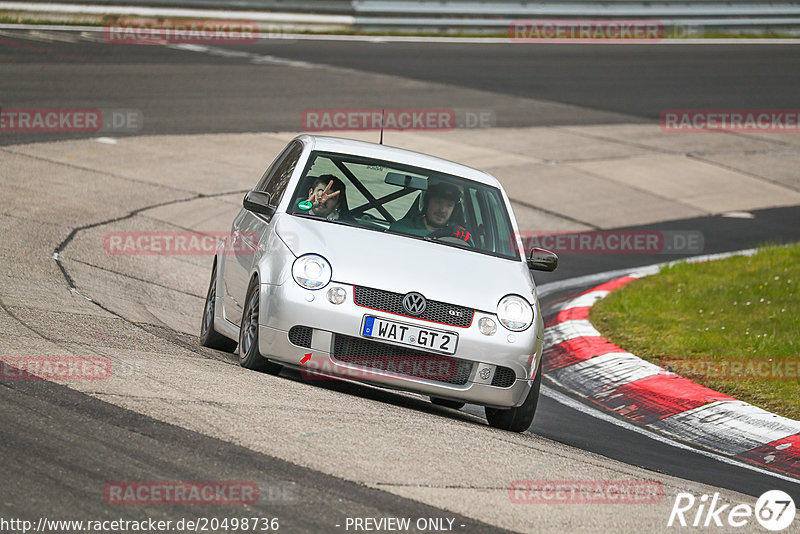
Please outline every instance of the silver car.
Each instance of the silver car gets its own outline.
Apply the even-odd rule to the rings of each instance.
[[[387,146],[331,137],[303,135],[291,140],[244,199],[244,207],[233,222],[230,238],[216,251],[202,322],[201,342],[204,346],[233,352],[238,344],[240,365],[276,375],[285,366],[301,370],[305,376],[342,378],[428,395],[435,404],[458,409],[469,403],[483,405],[490,426],[521,432],[531,426],[540,388],[543,323],[531,269],[553,271],[559,259],[551,252],[534,248],[526,258],[509,200],[498,181],[487,173],[438,158]]]

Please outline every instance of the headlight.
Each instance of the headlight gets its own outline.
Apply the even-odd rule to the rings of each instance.
[[[499,302],[497,309],[497,315],[499,320],[503,326],[512,331],[522,331],[528,328],[533,322],[533,310],[530,304],[522,297],[515,295],[508,295]]]
[[[296,259],[292,267],[292,275],[297,284],[306,289],[315,290],[324,288],[331,281],[332,270],[328,261],[321,256],[314,254],[306,254]]]

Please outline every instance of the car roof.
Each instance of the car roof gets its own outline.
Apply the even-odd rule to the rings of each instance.
[[[441,158],[413,151],[385,145],[331,136],[321,136],[305,134],[297,137],[297,139],[309,144],[313,150],[349,154],[385,160],[437,171],[476,181],[502,189],[498,180],[491,175],[483,171]]]

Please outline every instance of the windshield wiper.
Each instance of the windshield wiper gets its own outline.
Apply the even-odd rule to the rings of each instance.
[[[433,242],[452,247],[467,250],[479,252],[484,252],[472,246],[466,244],[458,243],[450,241],[441,241],[440,238],[443,237],[451,237],[449,236],[437,236],[433,237],[427,236],[421,236],[424,241]]]
[[[368,226],[364,226],[355,222],[339,219],[328,219],[323,217],[301,213],[292,213],[292,215],[312,220],[322,221],[330,223],[342,225],[364,229],[386,231],[380,228],[375,228]]]

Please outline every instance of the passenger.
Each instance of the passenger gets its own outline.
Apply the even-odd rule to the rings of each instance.
[[[311,185],[305,205],[310,206],[307,210],[308,214],[325,218],[330,220],[351,219],[348,214],[345,185],[340,179],[333,175],[327,174],[315,178]],[[299,204],[302,208],[303,201]]]

